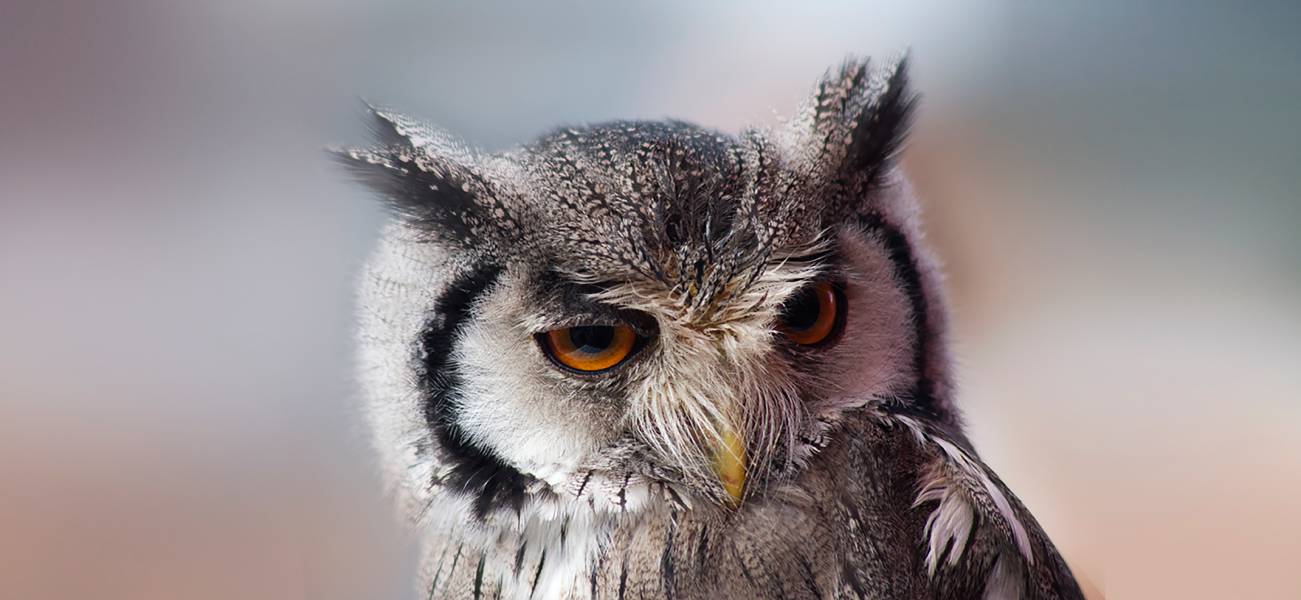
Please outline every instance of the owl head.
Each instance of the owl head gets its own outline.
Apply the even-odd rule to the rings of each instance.
[[[393,486],[417,518],[439,505],[438,512],[485,524],[576,510],[615,514],[666,505],[707,506],[721,511],[764,500],[814,460],[838,421],[858,407],[884,403],[956,432],[957,417],[951,405],[936,269],[921,243],[915,201],[895,162],[914,103],[903,59],[879,68],[854,59],[824,76],[793,119],[778,130],[748,130],[734,136],[682,122],[619,122],[557,130],[509,153],[481,154],[434,127],[374,108],[375,146],[337,152],[345,166],[391,206],[394,216],[363,276],[359,344],[362,382],[376,439]]]

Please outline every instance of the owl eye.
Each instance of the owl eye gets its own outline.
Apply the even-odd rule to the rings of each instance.
[[[585,373],[601,372],[618,365],[630,356],[636,348],[638,339],[636,332],[629,325],[586,325],[555,329],[539,335],[538,339],[543,350],[553,361],[566,368]]]
[[[845,319],[845,304],[843,292],[834,284],[827,282],[819,282],[803,289],[785,303],[780,319],[779,329],[785,337],[801,346],[815,346],[828,343],[842,329]]]

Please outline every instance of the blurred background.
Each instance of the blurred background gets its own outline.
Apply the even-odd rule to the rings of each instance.
[[[218,2],[5,0],[0,1],[0,598],[412,598],[413,552],[380,495],[351,377],[352,283],[383,219],[375,204],[324,158],[322,146],[365,139],[360,96],[445,125],[479,146],[502,150],[557,125],[624,117],[680,117],[730,131],[787,117],[821,72],[851,52],[885,56],[910,47],[923,107],[905,161],[924,198],[929,233],[948,265],[964,404],[976,445],[1045,526],[1096,598],[1298,598],[1301,587],[1301,291],[1301,7],[1287,2],[1219,6],[1192,2],[992,3],[940,2],[656,3],[228,0]]]

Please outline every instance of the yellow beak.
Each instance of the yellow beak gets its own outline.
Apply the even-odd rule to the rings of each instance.
[[[715,450],[714,465],[715,471],[732,502],[732,506],[739,506],[743,495],[746,477],[746,451],[744,438],[729,427],[724,429],[719,447]]]

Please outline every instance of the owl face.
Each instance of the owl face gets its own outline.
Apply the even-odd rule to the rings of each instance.
[[[923,272],[911,194],[892,163],[911,105],[902,62],[880,70],[853,62],[824,78],[795,120],[783,131],[749,131],[735,137],[677,122],[623,122],[555,132],[513,152],[480,156],[434,128],[376,109],[377,147],[339,153],[350,169],[386,199],[397,212],[364,276],[360,338],[363,381],[378,442],[395,485],[419,512],[440,501],[459,506],[470,520],[518,519],[522,510],[557,511],[580,505],[597,512],[633,511],[660,504],[703,504],[726,509],[765,497],[809,463],[842,412],[874,402],[892,402],[950,421],[939,335],[941,314]]]

